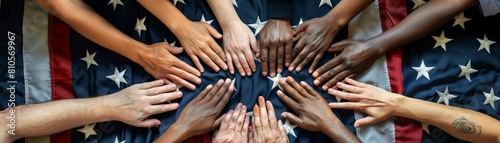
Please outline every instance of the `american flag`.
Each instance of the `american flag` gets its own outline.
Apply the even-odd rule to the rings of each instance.
[[[83,98],[114,93],[134,84],[154,80],[141,67],[124,57],[90,41],[74,31],[58,19],[48,14],[31,0],[4,1],[0,5],[0,33],[10,31],[16,34],[16,71],[15,75],[16,85],[16,101],[17,105],[38,103],[68,98]],[[312,84],[312,76],[305,71],[297,73],[285,71],[274,78],[266,77],[256,74],[250,77],[242,77],[237,73],[233,75],[226,71],[215,72],[206,67],[201,77],[203,81],[194,92],[180,87],[184,94],[177,102],[181,105],[178,110],[154,116],[162,121],[162,125],[157,128],[136,128],[117,121],[96,123],[79,127],[60,133],[44,137],[30,138],[23,141],[41,140],[61,143],[72,142],[111,142],[115,143],[152,142],[169,128],[187,104],[191,100],[206,86],[224,78],[231,78],[236,90],[223,112],[233,109],[239,101],[248,106],[254,105],[258,96],[262,95],[274,104],[277,114],[291,110],[284,105],[276,95],[278,78],[291,76],[298,80]],[[161,22],[134,0],[112,0],[108,1],[84,0],[93,9],[122,32],[137,40],[147,44],[166,42],[172,45],[181,46],[173,34]],[[377,35],[399,22],[406,15],[405,0],[396,1],[380,0],[373,3],[337,35],[336,41],[347,38],[358,39],[366,39]],[[404,119],[400,119],[398,125],[391,119],[376,125],[354,129],[353,122],[362,115],[349,110],[333,110],[343,123],[364,142],[420,142],[421,135],[420,125],[416,126]],[[401,51],[395,50],[378,60],[374,66],[358,80],[369,82],[385,89],[398,93],[402,93],[401,62]],[[257,35],[267,20],[267,9],[265,0],[260,1],[230,0],[242,21]],[[291,25],[296,26],[307,20],[323,16],[337,4],[340,0],[295,0]],[[220,27],[206,1],[190,0],[173,0],[172,2],[189,20],[207,22],[221,32]],[[332,142],[325,134],[306,131],[282,119],[286,124],[290,142]],[[9,86],[7,74],[7,61],[2,60],[1,92],[0,101],[2,109],[7,108],[7,91],[2,90]],[[210,134],[190,138],[190,142],[209,142]],[[316,87],[328,102],[339,102],[334,97]],[[189,57],[184,53],[176,56],[192,66],[193,64]],[[334,57],[334,53],[325,56],[321,64]],[[0,48],[2,58],[7,56],[7,48]],[[7,43],[8,38],[0,38],[0,43]],[[261,64],[256,62],[258,68]]]
[[[500,105],[499,98],[500,84],[498,84],[500,64],[500,27],[500,15],[484,17],[479,6],[475,6],[457,15],[444,25],[427,36],[404,47],[403,62],[404,94],[411,97],[447,105],[475,110],[493,117],[500,120]],[[422,122],[423,132],[423,142],[449,143],[464,142],[431,125]],[[422,0],[413,0],[408,2],[408,10],[411,11],[426,3]]]

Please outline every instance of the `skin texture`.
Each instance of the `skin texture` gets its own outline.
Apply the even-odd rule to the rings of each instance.
[[[179,117],[169,129],[155,141],[160,143],[167,142],[181,142],[186,139],[192,136],[198,135],[212,131],[220,125],[222,118],[219,118],[222,110],[227,103],[234,90],[234,86],[231,85],[231,81],[229,78],[225,80],[219,80],[214,86],[210,85],[206,87],[203,91],[186,106]]]
[[[231,110],[224,116],[219,130],[214,132],[214,138],[212,142],[215,143],[247,143],[249,139],[249,125],[250,119],[248,114],[246,114],[247,107],[246,106],[239,103],[234,110]]]
[[[229,68],[230,73],[234,75],[235,69],[243,76],[250,75],[256,71],[256,67],[252,50],[257,53],[259,50],[254,34],[240,19],[237,14],[232,4],[229,0],[207,0],[207,1],[215,15],[222,28],[223,33],[224,51],[227,60],[227,64]]]
[[[291,54],[293,43],[293,32],[290,23],[290,19],[269,19],[259,34],[259,45],[260,51],[256,56],[260,58],[263,77],[269,74],[269,76],[274,77],[278,73],[282,72],[284,63],[290,63],[291,59]]]
[[[266,100],[261,96],[259,96],[258,101],[258,107],[256,104],[254,107],[254,117],[252,121],[251,136],[251,142],[258,143],[288,143],[288,138],[287,133],[281,121],[278,122],[275,113],[274,108],[271,102]]]
[[[479,112],[467,109],[444,105],[417,99],[410,98],[397,94],[392,93],[368,84],[358,82],[349,78],[346,79],[347,84],[339,82],[337,86],[344,91],[329,89],[329,93],[341,98],[348,100],[348,102],[334,103],[329,103],[331,108],[351,109],[367,113],[367,117],[360,119],[355,122],[356,127],[373,124],[386,119],[392,115],[400,116],[412,119],[435,126],[456,137],[463,140],[473,142],[500,142],[500,132],[497,131],[500,126],[500,121]]]
[[[299,85],[292,77],[288,77],[285,79],[280,79],[279,83],[280,85],[288,95],[279,90],[277,93],[279,98],[289,107],[297,114],[293,114],[289,112],[285,112],[281,114],[282,117],[287,119],[291,122],[306,130],[315,132],[320,131],[324,133],[330,137],[334,142],[360,142],[358,138],[348,130],[332,111],[323,97],[309,85],[302,81]]]
[[[175,35],[179,40],[181,44],[190,57],[193,62],[200,72],[204,72],[204,69],[200,61],[200,59],[217,73],[221,68],[226,71],[228,68],[225,62],[226,58],[224,53],[221,47],[215,42],[214,38],[218,39],[222,38],[222,35],[216,31],[213,27],[206,23],[202,22],[192,22],[185,17],[171,2],[164,0],[138,0],[138,2],[154,15],[168,27]]]
[[[159,44],[147,45],[133,39],[124,34],[99,15],[90,7],[80,0],[35,0],[39,5],[55,16],[59,18],[69,25],[73,29],[90,40],[104,47],[122,55],[140,65],[150,74],[157,79],[167,79],[192,90],[196,88],[192,83],[196,84],[200,84],[202,80],[198,77],[202,74],[194,68],[189,66],[177,58],[172,54],[177,54],[183,51],[182,49],[177,49],[166,44]]]
[[[342,81],[347,77],[356,77],[363,73],[373,64],[374,60],[395,48],[419,39],[427,35],[447,22],[452,18],[467,9],[477,4],[479,0],[442,0],[438,1],[430,1],[428,2],[411,13],[402,21],[382,34],[367,40],[368,41],[359,41],[347,40],[334,44],[333,49],[337,48],[346,48],[338,57],[331,60],[317,70],[313,72],[313,76],[315,79],[314,84],[318,86],[324,83],[323,90],[334,87],[338,81]]]
[[[164,85],[164,80],[157,80],[155,81],[133,85],[113,94],[91,98],[75,99],[67,99],[37,104],[23,105],[13,107],[0,112],[0,123],[5,126],[10,122],[7,117],[11,115],[9,112],[15,111],[16,128],[15,135],[6,134],[9,128],[0,128],[1,133],[0,138],[3,142],[11,142],[19,138],[37,136],[51,134],[55,133],[83,125],[114,120],[123,122],[130,125],[138,127],[150,127],[157,126],[161,124],[158,119],[148,118],[150,115],[162,113],[174,110],[178,108],[178,103],[163,103],[175,99],[182,97],[182,92],[174,92],[176,88],[176,84],[170,84]]]

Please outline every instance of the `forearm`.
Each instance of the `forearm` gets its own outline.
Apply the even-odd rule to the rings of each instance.
[[[361,143],[361,141],[349,130],[345,127],[345,126],[340,120],[336,119],[335,121],[329,122],[329,125],[325,126],[328,128],[323,129],[322,132],[329,136],[334,142],[339,143]]]
[[[167,26],[173,33],[177,35],[180,31],[178,29],[186,23],[191,21],[185,17],[170,1],[166,0],[138,0],[138,2]]]
[[[421,100],[400,96],[399,102],[399,107],[395,115],[417,120],[421,122],[433,125],[460,139],[473,142],[500,142],[500,132],[498,132],[500,125],[499,121],[491,117],[481,113],[467,109],[449,106]]]
[[[126,57],[135,62],[139,62],[137,61],[140,60],[140,54],[141,50],[145,49],[146,45],[131,38],[123,33],[117,29],[103,18],[96,13],[87,5],[83,1],[79,0],[36,0],[40,5],[51,13],[65,22],[70,26],[76,31],[88,39],[102,46],[120,54]]]
[[[2,131],[1,140],[11,142],[17,139],[25,137],[36,136],[51,134],[87,124],[111,120],[109,116],[103,111],[107,108],[102,107],[103,103],[97,101],[102,100],[100,96],[96,98],[78,99],[69,99],[36,104],[16,106],[16,107],[7,109],[1,113],[0,121],[2,125],[6,125],[14,120],[15,130],[7,136],[4,136],[7,132]],[[14,115],[9,113],[14,112]]]
[[[188,127],[181,127],[174,123],[169,129],[156,140],[153,142],[158,143],[179,143],[189,138],[191,136],[189,136],[190,134],[186,132],[186,128]]]
[[[233,6],[229,0],[207,0],[207,1],[215,15],[222,29],[228,28],[227,27],[231,24],[237,22],[241,22],[241,21],[236,12]]]
[[[443,25],[453,17],[465,10],[477,4],[478,0],[434,0],[428,2],[411,13],[405,19],[395,26],[391,28],[382,34],[374,38],[369,40],[373,48],[378,48],[379,53],[384,54],[389,51],[395,48],[414,41],[419,39],[429,34],[438,28]]]
[[[326,16],[338,25],[343,27],[344,26],[353,18],[359,13],[363,10],[375,0],[341,0],[333,9],[328,12]]]

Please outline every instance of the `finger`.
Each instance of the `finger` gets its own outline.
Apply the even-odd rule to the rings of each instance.
[[[356,127],[360,127],[362,126],[374,124],[380,121],[372,116],[368,116],[357,120],[356,122],[355,120],[354,127],[358,128]]]
[[[277,121],[273,105],[272,104],[270,101],[266,101],[267,113],[268,111],[269,124],[270,128],[274,130],[278,128]]]
[[[289,41],[285,46],[285,66],[287,67],[291,64],[292,56],[293,41]]]
[[[149,96],[145,98],[152,104],[165,103],[163,102],[174,100],[179,98],[182,97],[182,92],[178,91],[174,92],[168,93],[157,94],[159,95]]]
[[[311,47],[312,48],[310,44],[307,44],[304,49],[299,53],[295,60],[297,60],[297,62],[292,62],[292,66],[296,67],[295,71],[300,72],[304,66],[310,62],[314,57],[316,53],[315,51],[311,51]]]
[[[345,70],[344,66],[341,66],[343,70],[338,70],[334,69],[334,72],[338,71],[342,71],[339,73],[334,75],[337,75],[332,78],[326,83],[322,86],[322,88],[325,92],[328,88],[330,88],[334,86],[339,82],[343,81],[348,74],[349,76],[350,71],[346,70]]]
[[[237,121],[239,120],[239,116],[241,111],[242,105],[243,104],[239,103],[238,104],[235,109],[232,115],[231,116],[231,121],[228,128],[230,130],[237,131],[236,128],[238,126]]]
[[[312,74],[314,78],[318,78],[319,76],[324,74],[326,72],[334,68],[335,67],[337,67],[341,62],[340,58],[338,56],[330,60],[325,64],[313,72],[313,74]],[[320,85],[318,84],[320,83],[316,84],[314,85]]]
[[[221,123],[220,128],[219,130],[223,132],[225,132],[229,128],[231,120],[231,117],[233,113],[233,110],[231,110],[223,116],[223,119]]]
[[[242,66],[239,59],[238,55],[236,53],[232,53],[231,56],[234,60],[235,66],[236,64],[237,69],[241,76],[245,76],[246,75]]]
[[[305,39],[303,38],[301,38],[297,43],[293,49],[292,50],[292,57],[294,57],[294,58],[291,63],[288,69],[290,72],[294,70],[295,70],[296,66],[305,58],[305,55],[299,56],[301,55],[297,55],[303,51],[307,49],[304,49],[305,43]]]
[[[182,61],[178,59],[177,59],[173,62],[175,62],[175,67],[177,67],[182,70],[185,71],[186,71],[198,77],[201,75],[200,71],[199,71],[195,68],[189,65],[183,61]],[[201,84],[201,79],[200,82]]]
[[[241,112],[240,110],[238,118],[236,122],[237,125],[235,130],[241,132],[243,129],[244,124],[246,116],[246,107],[244,104],[241,108]]]
[[[247,134],[248,134],[249,130],[249,123],[250,119],[248,114],[245,113],[244,116],[244,121],[243,125],[242,130],[241,130],[244,135]],[[246,113],[246,110],[245,111]]]
[[[255,133],[253,129],[253,126],[249,126],[248,131],[248,140],[249,142],[247,143],[255,143],[253,142],[254,138],[253,138]]]
[[[302,98],[302,97],[295,88],[294,88],[284,79],[280,79],[279,82],[279,84],[281,87],[293,100],[298,101]]]
[[[231,54],[229,52],[225,52],[227,60],[227,65],[231,74],[234,74],[234,67]]]
[[[211,85],[210,83],[206,88],[199,93],[193,100],[199,101],[203,100],[208,93],[213,87],[212,83]]]
[[[142,90],[146,90],[151,88],[160,86],[164,84],[165,82],[162,80],[159,79],[157,80],[152,81],[139,84],[136,85],[138,89]]]
[[[352,41],[350,40],[345,40],[335,43],[331,46],[330,47],[327,51],[329,52],[333,52],[342,50],[346,48]]]
[[[260,52],[260,56],[261,66],[262,74],[263,76],[267,76],[268,74],[268,47],[263,47],[266,45],[260,45],[261,49]]]
[[[301,124],[302,122],[300,118],[289,112],[284,112],[280,115],[284,118],[288,120],[290,121],[288,122],[290,122],[297,125],[301,126],[303,124]]]
[[[344,91],[335,90],[333,89],[329,89],[328,92],[330,94],[337,97],[350,101],[358,101],[362,99],[362,97],[358,94],[349,93]]]
[[[254,61],[254,57],[251,51],[247,49],[246,51],[245,49],[244,56],[245,57],[247,62],[248,62],[248,64],[250,67],[252,72],[255,72],[256,70],[256,66]]]
[[[212,102],[212,105],[216,106],[220,100],[224,96],[227,91],[228,93],[229,85],[230,87],[232,82],[231,79],[227,78],[224,82],[224,83],[221,88],[217,91],[215,96],[214,96],[210,102]]]
[[[254,128],[254,132],[261,131],[262,131],[262,125],[260,117],[260,112],[259,107],[258,105],[254,105],[254,119],[252,120],[252,124]]]
[[[190,55],[190,57],[197,68],[202,74],[204,71],[204,69],[199,60],[197,56],[195,55]]]
[[[280,90],[278,90],[277,93],[278,97],[289,107],[293,110],[296,111],[297,107],[301,106],[295,101],[291,98],[285,94]]]
[[[175,75],[171,74],[167,74],[166,77],[167,79],[172,80],[175,84],[182,85],[182,86],[188,88],[186,89],[195,90],[196,86],[185,80]]]
[[[308,93],[317,97],[321,96],[317,91],[310,86],[310,85],[303,81],[301,81],[300,84],[303,88],[305,88]]]
[[[210,55],[214,56],[212,57],[218,59],[216,60],[213,59],[223,70],[227,70],[227,65],[225,64],[226,58],[224,52],[217,42],[216,42],[213,40],[209,43],[212,50],[210,51],[209,49]]]
[[[284,49],[285,51],[284,46],[286,45],[279,45],[277,49],[277,72],[280,73],[282,72],[284,59]]]
[[[275,46],[271,46],[269,49],[268,57],[269,71],[271,77],[275,77],[276,73],[276,65],[277,47]]]
[[[187,72],[184,70],[181,69],[185,67],[171,67],[172,73],[177,76],[183,79],[186,79],[192,82],[197,84],[201,84],[201,79],[197,76],[189,72]],[[192,68],[192,67],[187,65],[187,66]],[[194,70],[198,72],[196,69]]]
[[[210,53],[200,53],[199,56],[204,63],[205,61],[205,65],[206,64],[212,69],[216,72],[217,72],[220,70],[219,66],[213,61],[220,62],[218,61],[219,59],[221,63],[223,61],[217,56],[214,55],[216,54],[211,51],[207,51]],[[207,54],[213,55],[211,57],[207,56]]]
[[[217,92],[222,86],[224,82],[221,78],[213,87],[205,96],[203,99],[204,102],[210,102]]]
[[[308,73],[312,74],[312,73],[315,69],[316,67],[322,59],[322,58],[324,54],[325,53],[321,52],[319,53],[315,56],[313,61],[309,69]]]
[[[358,87],[347,84],[341,82],[337,82],[337,87],[341,89],[344,89],[346,91],[357,94],[362,93],[363,89]]]
[[[225,115],[226,114],[223,115],[216,119],[212,125],[210,126],[209,131],[215,130],[216,128],[220,126],[221,123],[223,118]]]
[[[260,118],[263,129],[266,130],[270,128],[269,124],[269,120],[268,113],[266,105],[265,100],[262,96],[259,96],[258,99],[260,114]]]
[[[225,107],[234,91],[234,89],[235,89],[233,85],[230,85],[228,90],[224,95],[222,98],[223,99],[220,99],[217,105],[216,104],[216,108],[219,110],[221,110]]]
[[[291,77],[290,76],[286,78],[287,83],[292,86],[295,90],[297,90],[300,96],[310,96],[310,94],[298,83]]]
[[[364,88],[371,86],[373,86],[365,83],[359,82],[348,77],[349,78],[345,78],[345,80],[347,83],[357,87]]]
[[[253,51],[257,53],[259,52],[259,47],[258,47],[256,39],[254,35],[250,34],[251,35],[248,35],[250,39],[250,45]]]
[[[169,51],[170,53],[175,54],[179,54],[183,52],[183,48],[182,47],[178,47],[172,46],[166,43],[161,43],[164,44],[165,49]]]
[[[218,39],[222,38],[222,34],[221,34],[215,29],[210,25],[209,24],[205,24],[205,26],[210,34],[214,37]]]
[[[160,120],[156,119],[145,119],[141,121],[136,124],[135,126],[138,127],[150,128],[155,126],[159,126],[161,124]]]
[[[179,104],[177,103],[171,103],[167,104],[163,104],[153,105],[148,108],[150,109],[144,109],[145,114],[149,116],[149,115],[153,115],[162,113],[174,110],[178,108],[179,106]]]
[[[335,65],[335,67],[332,67],[327,71],[322,74],[313,81],[313,83],[317,86],[326,82],[330,80],[342,71],[346,70],[345,69],[343,65]],[[328,63],[323,66],[333,66],[333,63]],[[322,86],[323,90],[326,90],[325,87],[331,87],[331,85],[329,86]],[[318,70],[320,70],[319,68]]]
[[[282,121],[280,119],[278,122],[278,128],[280,133],[282,137],[288,137],[286,130],[283,125]]]
[[[333,102],[329,103],[330,108],[341,109],[346,109],[355,110],[363,112],[366,110],[364,108],[368,106],[369,106],[364,103],[356,102],[340,102],[338,103]]]
[[[252,73],[252,69],[250,67],[248,61],[247,63],[247,59],[244,53],[243,52],[239,52],[237,53],[241,64],[242,64],[243,68],[246,73],[246,75],[250,76]]]
[[[303,23],[302,24],[297,26],[294,33],[294,36],[301,32],[305,31],[309,25],[309,22],[305,21],[307,22]]]

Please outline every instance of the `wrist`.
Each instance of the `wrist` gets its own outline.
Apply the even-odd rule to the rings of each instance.
[[[154,142],[160,142],[158,143],[164,142],[179,143],[185,140],[190,137],[190,134],[188,132],[187,127],[183,126],[180,126],[176,121],[175,123],[171,125],[167,131]]]
[[[193,23],[194,22],[184,17],[179,18],[181,19],[175,20],[175,22],[171,22],[171,23],[165,25],[169,28],[168,29],[172,31],[176,37],[180,37],[178,35],[183,33],[183,29],[187,28],[191,28]]]
[[[324,16],[321,18],[328,21],[328,23],[332,23],[332,26],[338,26],[339,31],[341,29],[350,21],[351,17],[347,17],[341,14],[338,13],[340,12],[335,12],[335,10],[333,9]]]
[[[406,117],[405,113],[408,111],[407,107],[405,106],[407,102],[412,102],[408,100],[413,100],[410,98],[406,97],[402,95],[392,93],[393,100],[393,104],[394,104],[392,109],[394,110],[392,112],[391,110],[391,115]]]
[[[92,106],[88,106],[94,108],[89,115],[91,115],[91,117],[96,117],[98,121],[96,122],[113,121],[118,121],[119,119],[117,115],[118,114],[120,114],[114,111],[120,108],[119,107],[113,104],[113,100],[116,100],[116,98],[113,98],[116,93],[112,93],[114,94],[90,98],[88,98],[88,99]],[[87,100],[85,99],[80,99],[83,100]]]

